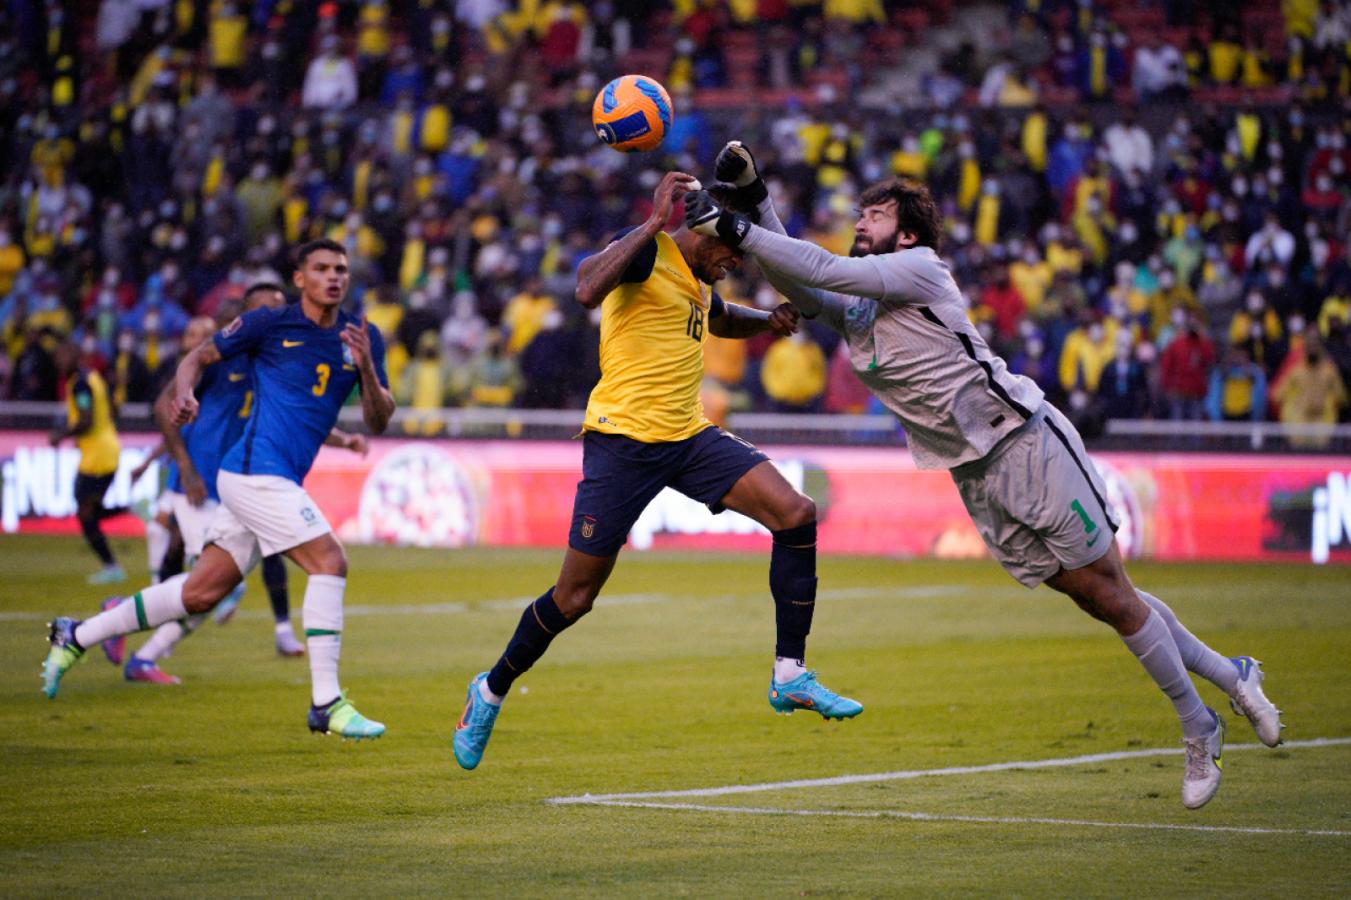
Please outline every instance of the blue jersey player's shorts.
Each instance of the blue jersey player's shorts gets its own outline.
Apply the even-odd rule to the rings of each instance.
[[[583,476],[576,493],[568,546],[587,554],[604,557],[616,555],[627,539],[628,533],[650,501],[665,487],[670,487],[703,504],[716,514],[723,510],[719,502],[745,473],[769,457],[743,440],[712,425],[692,437],[677,442],[645,443],[620,435],[588,431],[583,438]]]

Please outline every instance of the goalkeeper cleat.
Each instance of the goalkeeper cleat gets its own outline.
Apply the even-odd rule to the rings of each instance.
[[[308,726],[311,732],[323,734],[336,734],[344,738],[351,738],[357,740],[378,738],[386,731],[384,724],[368,719],[359,713],[347,698],[345,690],[337,699],[321,707],[311,706],[308,715]]]
[[[817,682],[814,671],[809,671],[781,685],[772,678],[768,696],[771,707],[778,713],[789,714],[799,709],[815,711],[825,719],[842,719],[855,717],[863,711],[863,706],[854,700],[839,695]]]
[[[453,734],[453,751],[457,762],[464,770],[473,770],[481,760],[501,707],[485,700],[481,695],[479,685],[489,674],[485,671],[474,677],[469,685],[464,709]]]
[[[1215,720],[1212,732],[1197,738],[1185,739],[1185,767],[1182,788],[1182,802],[1187,809],[1196,809],[1206,804],[1218,790],[1222,775],[1222,756],[1225,734],[1224,720],[1212,710],[1208,710]]]
[[[102,642],[100,646],[111,665],[120,666],[125,658],[126,635],[121,635]],[[123,598],[115,597],[109,597],[102,602],[100,610],[105,612],[119,605]]]
[[[1242,656],[1231,659],[1241,675],[1229,702],[1234,712],[1247,718],[1262,743],[1273,748],[1282,742],[1281,732],[1284,726],[1280,723],[1280,711],[1267,699],[1261,687],[1264,677],[1260,661],[1247,656]]]
[[[68,617],[57,617],[50,625],[49,642],[51,646],[43,666],[43,693],[50,699],[54,699],[58,691],[59,684],[66,671],[83,656],[84,651],[75,640],[75,629],[81,623]]]
[[[124,679],[129,682],[135,682],[165,685],[177,685],[181,683],[179,678],[165,672],[159,668],[155,660],[144,660],[133,655],[127,662],[124,668]]]

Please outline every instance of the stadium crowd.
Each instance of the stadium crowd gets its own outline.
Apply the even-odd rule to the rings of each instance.
[[[705,177],[721,142],[738,137],[754,149],[790,232],[847,253],[860,187],[894,173],[927,181],[946,211],[945,255],[969,297],[971,316],[1015,370],[1031,376],[1089,433],[1105,418],[1330,421],[1351,417],[1351,265],[1351,3],[1296,1],[1236,4],[1029,1],[986,9],[986,33],[950,44],[915,79],[916,91],[888,91],[888,77],[968,4],[896,4],[870,0],[681,0],[677,3],[327,0],[105,0],[101,3],[17,0],[0,14],[0,398],[39,401],[60,397],[57,344],[73,341],[85,364],[106,371],[118,403],[150,399],[173,366],[184,326],[257,281],[285,282],[290,246],[323,235],[349,247],[355,304],[387,335],[391,383],[404,404],[431,411],[447,405],[581,407],[597,374],[598,318],[571,301],[576,262],[647,213],[660,172],[673,166]],[[728,409],[859,412],[870,402],[826,329],[810,326],[793,339],[709,340],[706,403],[714,417]],[[661,151],[630,157],[607,150],[590,133],[590,101],[606,79],[633,69],[658,77],[671,91],[678,115]],[[768,307],[780,301],[751,265],[718,286],[725,299]]]

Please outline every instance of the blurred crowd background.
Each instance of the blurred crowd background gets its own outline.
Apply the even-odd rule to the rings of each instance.
[[[661,172],[676,167],[707,179],[722,142],[740,138],[754,149],[789,232],[846,253],[860,187],[894,173],[927,181],[946,212],[944,253],[969,300],[971,317],[1015,370],[1031,376],[1091,437],[1107,418],[1327,422],[1351,417],[1351,266],[1351,3],[1038,0],[996,5],[868,0],[681,0],[677,2],[290,0],[9,0],[0,19],[0,399],[55,400],[65,388],[57,360],[68,355],[104,372],[119,404],[151,399],[174,365],[183,328],[257,281],[288,282],[290,247],[327,235],[348,246],[354,276],[350,301],[386,334],[390,380],[403,404],[429,411],[452,405],[580,408],[597,376],[597,318],[572,301],[576,262],[646,215]],[[830,332],[813,325],[791,340],[709,341],[705,401],[715,418],[731,410],[857,412],[871,409]],[[628,71],[658,77],[672,93],[677,121],[658,152],[623,156],[600,145],[590,129],[591,99],[607,79]],[[766,308],[780,301],[750,264],[718,286],[725,299]]]

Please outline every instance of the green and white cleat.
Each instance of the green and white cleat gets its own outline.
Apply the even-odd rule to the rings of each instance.
[[[55,699],[62,676],[83,656],[84,651],[75,640],[74,633],[79,622],[67,617],[57,617],[50,625],[49,642],[51,646],[43,666],[43,693],[50,699]]]
[[[856,701],[839,695],[817,682],[814,671],[809,671],[781,685],[772,678],[767,700],[777,713],[787,715],[801,708],[816,712],[826,719],[843,719],[855,717],[863,711],[863,706]]]
[[[308,727],[313,732],[323,734],[336,734],[344,738],[349,738],[357,740],[379,738],[385,731],[385,724],[368,719],[359,713],[347,698],[345,690],[338,698],[322,707],[311,706],[308,715]]]

